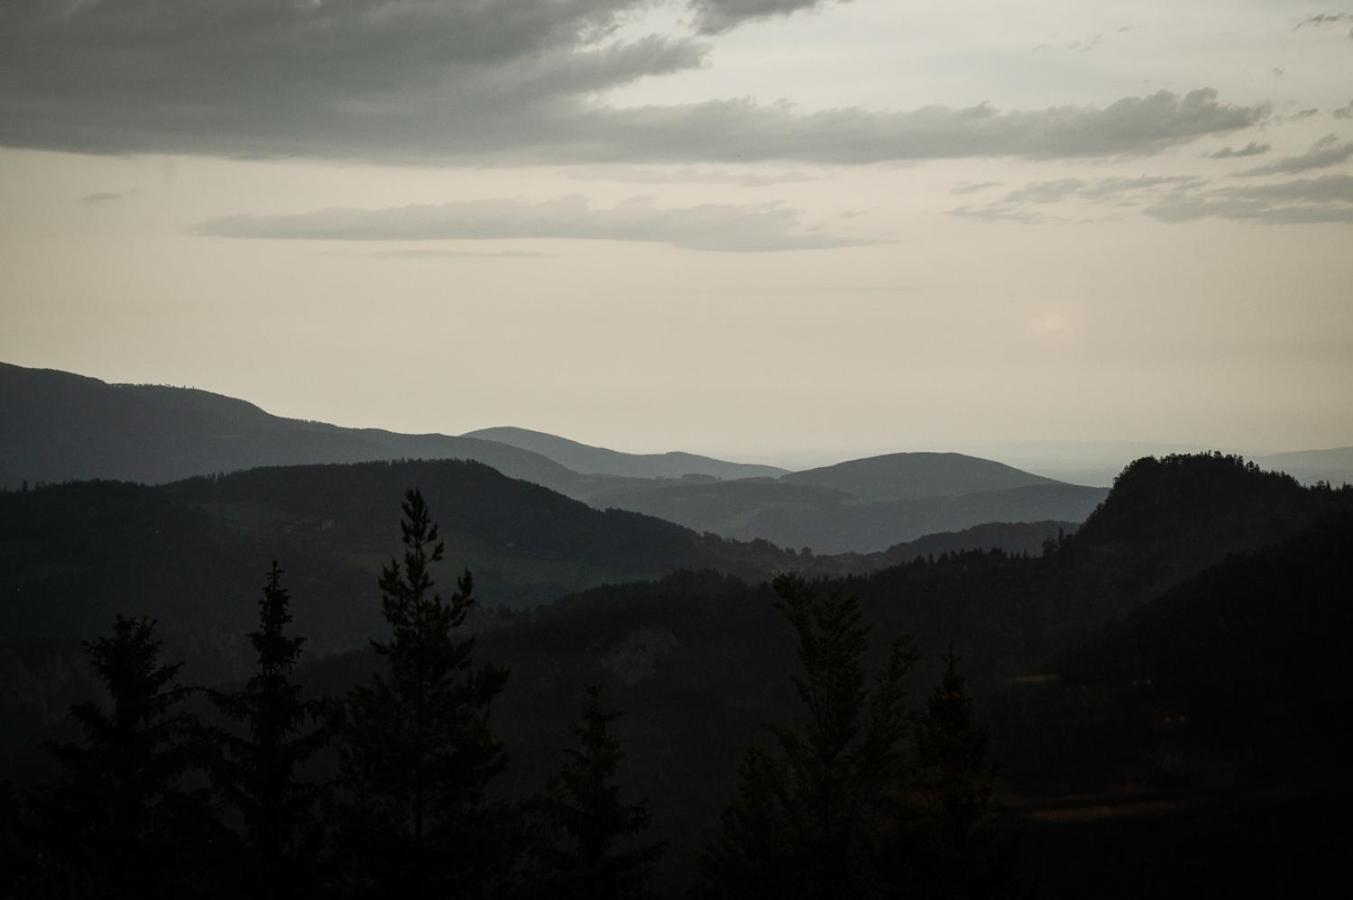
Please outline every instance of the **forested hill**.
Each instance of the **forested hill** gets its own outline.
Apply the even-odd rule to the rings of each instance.
[[[457,460],[268,468],[153,487],[107,482],[82,482],[0,494],[0,590],[7,601],[0,611],[5,639],[84,639],[104,628],[114,612],[141,612],[162,618],[172,633],[224,632],[249,623],[258,574],[275,557],[291,572],[298,596],[298,623],[325,648],[361,646],[379,625],[374,582],[378,567],[398,549],[399,501],[406,488],[420,485],[440,520],[451,566],[472,568],[485,606],[539,603],[591,585],[657,576],[680,567],[710,567],[756,579],[793,559],[765,542],[741,545],[633,513],[597,510],[530,483],[511,479],[484,465]]]
[[[1138,779],[1184,779],[1241,773],[1296,777],[1344,768],[1353,744],[1342,716],[1331,712],[1353,705],[1353,655],[1347,651],[1347,637],[1353,629],[1353,509],[1324,517],[1288,540],[1234,555],[1189,578],[1095,635],[1056,655],[1047,666],[1059,682],[1044,689],[1038,713],[1057,712],[1078,738],[1092,738],[1097,751],[1091,761],[1066,758],[1053,763],[1087,781],[1129,771]],[[1023,772],[1034,773],[1050,763],[1036,747],[1011,749]],[[1078,701],[1064,702],[1074,692]]]
[[[1092,521],[1036,557],[977,551],[921,558],[871,574],[824,580],[816,588],[859,596],[876,663],[889,640],[909,634],[925,658],[911,690],[924,692],[942,650],[952,645],[970,675],[982,717],[994,725],[992,750],[1015,794],[1089,792],[1115,802],[1163,779],[1177,791],[1273,784],[1271,770],[1248,766],[1246,709],[1279,710],[1301,682],[1343,671],[1330,658],[1305,666],[1295,644],[1329,655],[1332,635],[1346,632],[1345,580],[1353,490],[1310,489],[1230,457],[1203,455],[1139,461],[1125,471]],[[151,489],[124,485],[74,485],[0,496],[0,541],[8,599],[32,589],[32,601],[8,604],[7,611],[30,612],[53,629],[120,610],[158,615],[168,633],[201,616],[219,624],[198,639],[223,644],[246,631],[264,560],[276,554],[288,568],[299,630],[313,634],[321,621],[375,621],[374,566],[395,547],[398,493],[420,483],[448,540],[448,563],[438,574],[445,585],[474,546],[525,551],[540,566],[576,547],[570,529],[617,548],[587,564],[644,567],[658,545],[699,565],[702,554],[718,555],[726,572],[748,551],[753,566],[792,567],[791,557],[769,547],[728,544],[641,517],[603,513],[553,498],[506,549],[504,523],[528,517],[536,486],[503,487],[496,472],[466,463],[407,463],[260,471]],[[686,571],[654,581],[596,587],[535,610],[502,617],[480,635],[476,658],[508,667],[513,673],[493,719],[511,755],[508,783],[524,791],[550,772],[584,685],[599,683],[625,716],[618,727],[627,748],[626,786],[653,803],[657,836],[671,840],[664,883],[685,884],[700,847],[735,791],[739,759],[748,744],[765,738],[763,723],[793,716],[794,641],[762,579]],[[7,700],[32,693],[49,707],[3,708],[11,727],[32,729],[57,707],[54,673],[74,682],[78,658],[39,657],[32,642],[5,657]],[[304,674],[312,690],[337,695],[373,670],[369,652],[315,659]],[[1304,720],[1320,712],[1292,703],[1285,719],[1265,714],[1253,722],[1300,724],[1304,741],[1326,741],[1329,735]],[[1174,686],[1166,708],[1131,683],[1147,673]],[[1196,743],[1170,743],[1180,732],[1175,701],[1185,704],[1185,721],[1206,724]],[[471,564],[489,591],[491,564],[483,557]],[[1205,637],[1210,621],[1228,630],[1223,641]],[[101,491],[112,499],[85,510]]]
[[[1353,492],[1308,489],[1228,456],[1185,456],[1140,462],[1126,472],[1091,527],[1065,537],[1040,558],[974,551],[917,560],[863,576],[828,579],[818,589],[857,594],[872,632],[875,662],[891,638],[909,634],[926,659],[913,690],[923,692],[941,652],[952,644],[978,692],[983,717],[999,725],[992,752],[1018,792],[1072,790],[1119,797],[1118,763],[1147,778],[1166,777],[1152,754],[1170,747],[1157,742],[1159,721],[1107,705],[1088,706],[1057,660],[1099,640],[1103,629],[1134,610],[1191,602],[1195,585],[1214,585],[1208,607],[1185,614],[1189,634],[1164,645],[1175,660],[1194,654],[1183,673],[1214,665],[1203,694],[1188,697],[1194,706],[1246,703],[1225,688],[1231,673],[1238,684],[1293,683],[1282,662],[1299,656],[1289,636],[1342,628],[1348,605],[1340,600]],[[770,589],[715,574],[683,573],[655,583],[597,588],[541,609],[483,637],[482,653],[512,668],[515,689],[506,693],[500,718],[526,783],[549,768],[549,735],[565,731],[570,700],[582,684],[601,683],[623,710],[636,787],[664,812],[662,834],[674,839],[672,865],[689,864],[736,787],[735,773],[744,747],[765,737],[762,724],[792,717],[795,697],[785,675],[794,665],[793,635],[775,611]],[[1292,582],[1265,604],[1270,582],[1260,578],[1236,616],[1231,638],[1212,645],[1204,633],[1217,605],[1265,560],[1236,568],[1238,556],[1295,540],[1323,527],[1325,537],[1290,558],[1281,576]],[[347,657],[314,669],[316,682],[337,689],[367,667],[365,657]],[[1120,728],[1123,715],[1137,728],[1127,759],[1094,738],[1102,724]],[[1209,777],[1238,777],[1228,761],[1174,787],[1207,787]],[[1290,613],[1300,620],[1273,630],[1285,646],[1264,648],[1264,621],[1276,623]],[[1244,753],[1245,732],[1231,733],[1231,756]],[[1136,661],[1115,649],[1114,673]],[[1121,638],[1130,649],[1147,630],[1133,630]],[[1079,769],[1057,770],[1068,759],[1081,759]],[[1310,600],[1298,604],[1291,597],[1307,587]],[[1040,693],[1024,685],[1052,683]]]

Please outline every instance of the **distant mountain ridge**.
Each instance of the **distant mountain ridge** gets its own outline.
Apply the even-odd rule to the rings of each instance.
[[[488,429],[461,436],[401,434],[377,429],[359,429],[275,416],[248,402],[200,390],[159,386],[116,385],[69,373],[0,365],[0,489],[38,483],[99,478],[161,484],[197,476],[267,467],[409,459],[461,459],[481,462],[510,477],[532,482],[601,509],[618,508],[663,518],[701,532],[745,540],[763,538],[781,546],[810,547],[819,552],[877,552],[932,532],[960,530],[988,522],[1081,521],[1103,497],[1103,490],[1065,485],[990,461],[957,454],[891,454],[792,474],[773,467],[723,461],[688,453],[626,454],[520,428]]]
[[[1022,486],[990,488],[984,474],[997,464],[958,455],[937,454],[948,465],[950,456],[976,463],[976,477],[948,480],[949,494],[927,488],[922,477],[909,486],[899,483],[890,491],[905,498],[873,502],[824,484],[801,483],[789,475],[777,480],[751,479],[706,483],[627,484],[608,488],[588,499],[595,505],[632,509],[696,529],[742,540],[760,536],[783,547],[809,547],[816,553],[875,552],[936,532],[956,531],[991,522],[1015,523],[1048,520],[1079,522],[1085,519],[1105,497],[1108,489],[1064,484],[1019,472],[1031,482]],[[830,473],[823,480],[828,483],[851,483]],[[888,480],[882,479],[881,492],[889,493]],[[912,455],[902,454],[878,459],[891,460]],[[911,469],[913,460],[903,461]]]
[[[1256,457],[1255,462],[1265,468],[1288,473],[1303,483],[1310,484],[1323,481],[1336,487],[1346,484],[1353,484],[1353,447],[1339,447],[1322,450],[1298,451]]]
[[[497,442],[439,435],[407,435],[375,429],[354,429],[275,416],[245,401],[195,389],[147,385],[119,385],[69,373],[0,365],[0,480],[0,488],[17,488],[24,480],[32,483],[101,478],[160,484],[204,474],[237,471],[261,466],[359,462],[406,458],[456,458],[480,461],[508,475],[567,491],[576,489],[580,476],[547,458]]]
[[[1031,474],[1001,463],[957,453],[910,452],[889,454],[848,461],[830,466],[786,474],[780,479],[783,483],[821,487],[840,491],[866,503],[944,497],[1062,483],[1049,478]]]
[[[580,473],[631,478],[679,478],[690,475],[725,479],[783,476],[787,470],[772,466],[731,462],[684,452],[672,452],[645,454],[626,453],[585,444],[551,434],[517,427],[504,426],[481,429],[465,433],[462,437],[493,441],[537,453]]]

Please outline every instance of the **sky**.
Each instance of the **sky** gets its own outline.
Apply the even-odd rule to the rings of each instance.
[[[73,371],[110,381],[186,385],[244,398],[282,416],[444,434],[509,423],[627,450],[681,449],[787,463],[897,450],[942,450],[1021,442],[1139,442],[1265,452],[1353,445],[1353,7],[1291,0],[1006,0],[663,0],[9,0],[0,10],[0,362]]]

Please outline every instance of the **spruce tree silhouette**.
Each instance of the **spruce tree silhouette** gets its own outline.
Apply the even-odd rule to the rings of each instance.
[[[111,635],[84,644],[91,661],[112,702],[108,710],[91,701],[73,706],[70,712],[84,734],[82,741],[53,745],[51,749],[64,771],[64,778],[34,802],[42,818],[39,834],[46,851],[43,881],[57,896],[149,899],[198,895],[203,848],[209,846],[213,831],[204,800],[205,790],[186,791],[183,777],[202,762],[200,728],[192,717],[177,709],[190,690],[176,682],[181,665],[160,662],[161,642],[150,619],[118,617]]]
[[[320,838],[315,812],[324,788],[321,784],[299,780],[299,771],[326,744],[330,732],[322,723],[325,704],[302,698],[302,688],[291,679],[306,640],[286,633],[291,620],[289,591],[281,584],[282,569],[273,561],[259,603],[259,629],[248,636],[257,656],[257,669],[241,692],[208,694],[215,706],[245,734],[217,729],[212,732],[221,751],[213,774],[226,799],[239,812],[244,825],[243,860],[235,873],[248,896],[268,898],[302,895],[315,878]]]
[[[442,560],[444,548],[420,491],[409,490],[402,505],[403,563],[392,560],[379,577],[383,613],[392,630],[391,640],[371,642],[387,670],[351,692],[340,755],[346,795],[339,875],[346,888],[359,895],[409,899],[437,896],[474,897],[489,893],[507,868],[515,846],[500,809],[487,801],[485,789],[506,764],[505,754],[489,723],[491,705],[506,683],[507,671],[473,664],[474,637],[459,634],[474,601],[471,575],[465,571],[447,603],[435,591],[431,567]]]
[[[567,762],[550,783],[540,803],[541,817],[548,834],[533,872],[528,875],[529,890],[534,896],[578,900],[625,900],[649,896],[650,871],[665,849],[663,843],[643,843],[641,839],[651,823],[651,815],[644,803],[622,804],[616,778],[624,753],[619,740],[611,734],[610,726],[619,713],[602,711],[599,685],[587,688],[588,699],[580,722],[572,728],[579,745],[567,751]]]
[[[964,898],[1019,896],[1023,892],[1015,872],[1016,845],[1012,837],[1002,833],[992,807],[994,768],[987,759],[987,732],[976,724],[965,677],[959,672],[959,659],[951,646],[943,658],[944,670],[916,726],[918,774],[914,795],[928,827],[923,830],[925,848],[917,872],[917,882],[926,896]]]
[[[774,751],[753,747],[742,762],[740,794],[724,816],[721,834],[707,849],[695,893],[707,897],[746,897],[825,898],[893,896],[908,840],[906,791],[909,773],[904,744],[911,726],[903,683],[916,658],[906,640],[895,641],[871,691],[867,689],[863,663],[868,635],[855,597],[839,593],[820,595],[796,575],[782,575],[773,582],[780,609],[797,633],[800,672],[791,679],[806,716],[797,728],[773,726]]]

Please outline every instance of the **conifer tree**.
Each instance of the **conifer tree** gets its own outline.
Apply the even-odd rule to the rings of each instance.
[[[230,694],[212,693],[213,703],[245,733],[215,732],[222,752],[215,772],[224,794],[243,819],[245,865],[240,868],[248,895],[267,898],[293,896],[314,878],[318,835],[314,815],[323,786],[298,779],[299,771],[329,739],[327,729],[320,723],[324,707],[321,702],[303,699],[301,687],[291,680],[305,641],[286,632],[292,618],[289,607],[290,595],[281,582],[282,570],[273,561],[259,603],[259,629],[248,636],[257,656],[257,669],[242,691]]]
[[[918,777],[913,797],[927,825],[923,830],[925,848],[916,878],[928,896],[954,898],[1019,896],[1020,888],[1015,872],[1015,842],[1001,833],[992,808],[994,768],[988,760],[986,731],[975,723],[971,696],[959,667],[959,659],[950,646],[943,659],[944,670],[916,726]]]
[[[602,710],[599,685],[587,688],[588,699],[580,723],[572,728],[579,745],[567,751],[567,761],[547,789],[541,804],[542,819],[549,833],[534,872],[528,879],[536,895],[564,900],[628,900],[647,896],[651,868],[664,851],[663,843],[643,843],[641,839],[652,818],[645,804],[623,804],[616,778],[624,753],[619,740],[611,734],[610,726],[619,714]]]
[[[198,724],[178,707],[190,690],[177,682],[181,665],[160,662],[161,644],[149,619],[117,617],[111,635],[84,644],[94,669],[112,701],[108,710],[91,701],[73,706],[70,712],[83,733],[83,740],[52,746],[65,777],[36,801],[43,820],[39,830],[46,863],[46,882],[60,896],[150,899],[189,896],[195,893],[193,866],[202,862],[199,851],[211,829],[201,791],[185,790],[184,777],[201,762]]]
[[[906,641],[895,641],[871,691],[867,689],[864,665],[868,634],[856,598],[838,593],[821,596],[797,576],[784,575],[774,581],[780,609],[797,633],[799,670],[792,681],[805,715],[797,727],[773,726],[774,750],[751,748],[742,764],[740,794],[724,817],[722,833],[707,850],[697,893],[710,897],[765,896],[815,898],[893,896],[899,862],[899,837],[905,829],[905,792],[908,770],[904,743],[910,727],[903,682],[915,659]]]
[[[391,639],[372,643],[386,670],[350,693],[341,755],[342,777],[347,790],[343,879],[358,894],[415,899],[434,896],[472,897],[486,892],[507,867],[503,857],[512,843],[502,833],[501,815],[487,802],[486,789],[505,764],[506,756],[489,723],[491,704],[506,683],[507,671],[473,662],[474,638],[460,633],[474,601],[471,575],[464,572],[448,602],[436,593],[431,567],[442,560],[444,547],[420,491],[409,490],[402,505],[403,562],[391,560],[379,577],[383,614],[391,629]]]

